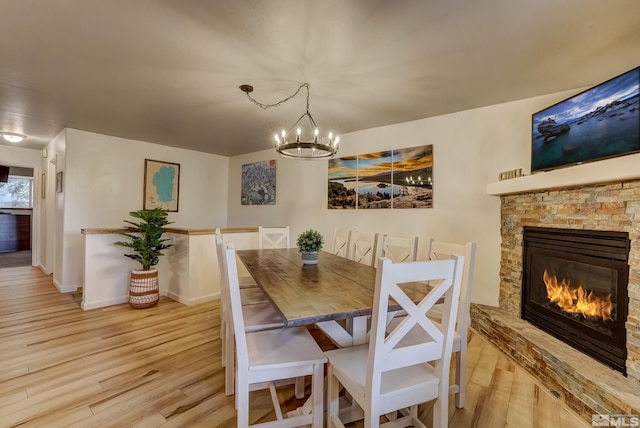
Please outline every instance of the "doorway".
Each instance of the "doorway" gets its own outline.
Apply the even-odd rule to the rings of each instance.
[[[32,250],[32,235],[34,191],[34,168],[29,168],[0,165],[0,267],[31,266],[33,261]]]

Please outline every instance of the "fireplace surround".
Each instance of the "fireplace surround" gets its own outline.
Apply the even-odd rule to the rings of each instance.
[[[523,232],[522,318],[568,344],[612,368],[626,375],[626,333],[625,326],[627,315],[628,256],[630,245],[627,232],[604,231],[533,227],[525,226]]]

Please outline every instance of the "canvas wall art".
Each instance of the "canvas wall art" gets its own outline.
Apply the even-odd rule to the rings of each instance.
[[[276,160],[263,161],[242,165],[241,190],[241,205],[275,205],[276,201]]]
[[[144,182],[144,190],[143,209],[161,208],[171,212],[177,212],[179,208],[179,188],[180,164],[169,162],[147,159],[145,159]]]
[[[370,209],[391,208],[392,188],[391,174],[392,172],[392,151],[383,151],[381,152],[358,155],[358,179],[357,183],[358,205],[358,209]]]
[[[393,190],[393,208],[433,208],[433,145],[393,150],[393,170],[392,174]]]
[[[357,156],[348,157],[329,159],[328,176],[328,209],[356,209],[357,165]]]
[[[433,208],[433,145],[384,151],[334,159],[328,161],[328,209],[378,209],[401,208]]]

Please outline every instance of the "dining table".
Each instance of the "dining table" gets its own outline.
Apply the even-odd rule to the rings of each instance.
[[[367,343],[367,321],[372,312],[375,291],[376,271],[374,267],[320,250],[317,264],[304,264],[297,247],[283,249],[260,249],[240,250],[236,252],[237,256],[273,305],[282,318],[285,327],[290,327],[316,324],[338,347],[347,347]],[[402,287],[412,300],[420,301],[430,286],[424,283],[408,283]],[[391,305],[390,310],[400,310],[399,306]]]

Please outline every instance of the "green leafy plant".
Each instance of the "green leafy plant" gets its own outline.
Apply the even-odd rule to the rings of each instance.
[[[159,263],[159,257],[163,255],[162,251],[171,247],[171,244],[166,244],[167,240],[162,238],[163,233],[167,230],[163,227],[174,222],[167,221],[168,212],[160,207],[148,210],[141,210],[130,212],[129,215],[140,220],[139,222],[123,220],[131,226],[126,226],[127,232],[120,233],[130,239],[130,241],[116,241],[115,244],[133,249],[133,253],[125,254],[125,256],[139,262],[142,266],[142,270],[148,270]]]
[[[301,253],[314,252],[320,251],[324,242],[322,235],[316,230],[309,229],[300,234],[297,239],[296,243]]]

